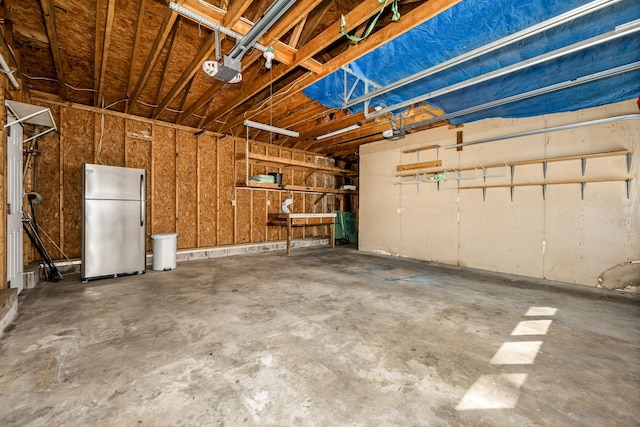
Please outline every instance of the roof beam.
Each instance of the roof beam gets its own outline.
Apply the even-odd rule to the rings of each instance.
[[[199,51],[186,68],[182,74],[174,84],[165,97],[158,105],[154,113],[154,118],[157,118],[168,106],[179,93],[193,78],[199,69],[203,61],[211,55],[215,50],[216,44],[215,31],[212,31]],[[236,0],[231,5],[229,9],[222,19],[222,26],[226,27],[235,25],[250,4],[254,0]],[[220,40],[224,39],[225,35],[219,34]],[[177,119],[184,118],[181,113]],[[184,116],[185,119],[193,113]]]
[[[140,43],[139,43],[142,32],[142,28],[144,20],[144,13],[147,3],[151,0],[142,0],[138,14],[137,24],[136,29],[131,59],[129,65],[129,69],[127,89],[126,94],[128,98],[126,102],[124,111],[128,111],[130,103],[129,101],[131,92],[133,87],[133,66],[138,54]]]
[[[386,26],[323,65],[323,71],[317,74],[309,73],[297,80],[294,85],[281,90],[272,96],[280,97],[278,102],[288,99],[312,84],[332,73],[344,65],[352,62],[376,49],[382,45],[423,23],[449,8],[460,2],[462,0],[430,0],[417,7],[402,17],[399,25],[391,24]],[[233,106],[228,105],[215,111],[209,115],[205,121],[205,126],[220,115],[240,105],[250,99],[270,84],[269,74],[263,78],[259,78],[250,86],[243,86],[241,92],[236,98]],[[333,31],[339,31],[340,24],[336,23],[298,51],[293,65],[307,55],[315,54],[315,49],[321,50],[319,44],[324,37],[329,37],[333,42]],[[354,20],[347,19],[347,23],[352,26],[349,30],[358,25],[367,18],[364,14],[360,14],[360,19]],[[274,81],[282,77],[290,70],[282,69],[277,71],[272,72]],[[242,122],[241,116],[219,130],[223,131]],[[351,12],[356,13],[358,7]]]
[[[281,64],[275,68],[271,73],[266,74],[259,78],[250,85],[243,85],[234,100],[234,105],[225,105],[208,115],[204,123],[204,127],[231,109],[235,108],[250,99],[256,94],[266,88],[271,82],[279,79],[310,58],[315,54],[319,52],[341,37],[343,37],[340,31],[340,22],[336,22],[319,35],[311,42],[303,46],[295,53],[293,61],[288,64]],[[359,5],[347,15],[347,30],[350,30],[364,22],[380,10],[380,5],[377,0],[367,0]],[[308,22],[306,26],[310,26],[312,22]]]
[[[157,118],[175,98],[179,93],[195,75],[200,68],[203,61],[215,51],[216,41],[215,32],[212,32],[207,38],[199,51],[185,69],[180,77],[176,81],[155,110],[153,118]],[[219,37],[223,37],[222,33]]]
[[[309,14],[305,14],[302,19],[298,22],[293,30],[291,37],[288,44],[293,48],[297,48],[297,46],[299,42]]]
[[[173,26],[172,32],[170,36],[170,40],[163,70],[161,75],[165,76],[169,67],[174,50],[173,47],[175,43],[177,36],[179,30],[182,25],[182,22],[178,21],[176,25]],[[158,85],[156,95],[153,102],[157,105],[159,101],[162,90],[164,79],[161,79]],[[154,114],[152,118],[156,119],[159,114]],[[158,111],[157,107],[154,111]]]
[[[181,113],[176,122],[177,124],[183,123],[192,115],[197,111],[204,105],[209,102],[218,91],[221,90],[224,85],[223,81],[217,81],[208,89],[192,104],[182,113]],[[249,65],[254,62],[257,56],[258,56],[255,50],[249,55],[249,60],[245,61],[242,67],[242,72],[246,71]]]
[[[14,74],[20,89],[24,88],[23,83],[23,79],[21,71],[21,58],[19,49],[12,50],[8,49],[8,46],[15,46],[14,35],[15,27],[13,21],[7,18],[6,7],[6,3],[2,3],[0,6],[0,19],[4,19],[4,27],[1,33],[4,39],[4,43],[0,41],[0,45],[6,45],[4,52],[9,56],[6,59],[10,65],[10,61],[12,57],[17,70]],[[9,86],[9,90],[13,90],[13,85]]]
[[[195,0],[184,0],[184,8],[190,11],[208,19],[215,23],[220,25],[226,14],[222,11],[206,6]],[[258,41],[263,45],[267,46],[271,45],[274,49],[275,55],[275,59],[279,62],[288,64],[292,61],[296,51],[291,47],[277,40],[273,43],[267,43],[264,36]],[[238,20],[234,24],[226,27],[239,34],[244,35],[251,29],[252,25],[242,20]],[[301,63],[302,66],[313,72],[319,72],[323,66],[316,61],[309,59]],[[191,18],[184,16],[188,19]]]
[[[292,147],[305,150],[310,146],[317,143],[311,138],[321,135],[341,129],[355,124],[359,122],[363,122],[365,120],[364,113],[360,113],[351,115],[347,115],[333,120],[327,123],[313,128],[302,133],[301,134],[299,139]]]
[[[298,0],[289,11],[264,34],[263,39],[266,47],[270,46],[277,40],[285,34],[300,21],[300,17],[320,4],[322,0]]]
[[[330,143],[325,142],[324,146],[319,141],[317,145],[312,145],[321,153],[327,153],[332,152],[336,155],[345,155],[357,151],[358,147],[363,144],[383,139],[382,132],[392,127],[389,123],[381,124],[362,129],[360,132],[341,135],[338,140],[334,140]],[[423,112],[415,115],[408,119],[408,124],[420,122],[426,118],[432,118],[431,114]],[[441,121],[432,123],[419,129],[422,130],[448,125],[448,121],[443,120]],[[417,129],[411,129],[412,133]]]
[[[394,39],[427,21],[437,15],[459,3],[462,0],[429,0],[414,9],[402,17],[398,24],[390,24],[372,34],[368,38],[353,46],[324,65],[323,70],[317,80],[328,75],[337,70],[344,65],[350,63],[376,49],[389,41]]]
[[[101,25],[98,23],[105,0],[98,0],[96,7],[96,24],[94,74],[94,102],[94,106],[98,106],[101,98],[103,98],[104,81],[111,40],[111,36],[115,12],[115,0],[108,0],[104,30],[101,33]]]
[[[303,45],[307,44],[316,27],[320,24],[326,13],[330,8],[333,2],[327,1],[314,13],[310,19],[308,17],[306,24],[301,30],[300,36],[298,44]],[[293,47],[297,47],[295,46],[292,44]]]
[[[49,44],[55,68],[58,84],[58,89],[60,97],[64,102],[66,99],[66,85],[63,72],[61,58],[59,52],[57,37],[57,32],[55,23],[54,8],[54,0],[41,0],[40,3],[43,11],[44,19],[47,35],[49,39]]]
[[[133,93],[129,97],[129,104],[127,107],[127,113],[130,111],[133,104],[138,98],[144,87],[158,59],[164,45],[178,16],[177,12],[169,9],[168,8],[159,30],[153,46],[148,56],[142,71],[139,77]],[[185,0],[178,0],[177,3],[181,3]]]
[[[243,15],[246,10],[253,2],[253,0],[235,0],[231,2],[231,3],[224,17],[221,22],[223,27],[229,27],[234,25]]]
[[[183,96],[178,109],[179,111],[183,111],[185,107],[184,107],[190,92],[191,88],[192,85],[195,79],[195,78],[192,77],[188,82],[183,92],[184,92]],[[179,115],[178,113],[176,116]]]

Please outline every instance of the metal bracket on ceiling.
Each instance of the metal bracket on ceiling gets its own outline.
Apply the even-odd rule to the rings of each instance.
[[[373,90],[378,90],[382,86],[367,78],[358,70],[354,70],[352,66],[353,64],[348,64],[341,67],[344,73],[343,90],[343,105],[346,105],[352,97],[358,85],[361,83],[363,84],[364,92],[366,94]],[[347,80],[348,75],[355,77],[355,82],[349,87]],[[367,109],[370,101],[368,98],[364,108]]]

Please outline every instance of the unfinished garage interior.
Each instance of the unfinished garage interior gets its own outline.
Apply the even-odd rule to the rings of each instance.
[[[632,426],[640,418],[640,3],[634,0],[154,0],[0,0],[2,129],[0,271],[0,424],[8,426],[94,425],[99,426],[249,425],[298,426]]]

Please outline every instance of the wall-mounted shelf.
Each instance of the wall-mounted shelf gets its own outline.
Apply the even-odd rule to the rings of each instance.
[[[408,176],[416,174],[415,170],[427,169],[442,166],[442,161],[438,159],[439,155],[439,151],[440,145],[429,145],[406,150],[402,151],[403,154],[417,153],[416,154],[417,163],[403,164],[397,166],[397,172],[408,171],[413,171],[412,173],[403,175],[404,176]],[[423,162],[420,161],[420,152],[423,151],[429,150],[432,149],[436,149],[436,160],[434,160]],[[401,183],[399,179],[398,183]],[[419,178],[417,181],[419,182]]]
[[[632,151],[626,150],[619,150],[613,151],[583,154],[540,159],[520,161],[499,163],[487,165],[476,166],[457,168],[443,168],[431,170],[425,173],[435,174],[445,172],[468,171],[476,169],[487,169],[507,166],[512,168],[512,173],[515,166],[538,164],[543,164],[543,171],[546,177],[546,163],[565,161],[578,160],[582,160],[582,174],[584,175],[586,168],[586,163],[587,159],[596,158],[620,156],[627,156],[627,171],[629,174],[631,163]],[[407,176],[414,175],[416,172],[410,173],[397,173],[396,176]]]
[[[398,165],[397,167],[397,171],[404,171],[409,170],[424,169],[441,166],[443,161],[439,160],[433,160],[435,161],[430,161],[410,164]]]
[[[291,185],[282,185],[266,183],[250,182],[245,185],[237,185],[236,188],[245,189],[265,189],[277,191],[314,193],[347,194],[351,195],[353,194],[357,194],[357,190],[346,190],[318,187],[314,187]]]
[[[543,199],[546,199],[546,189],[547,185],[556,185],[577,184],[581,184],[581,197],[584,198],[587,183],[608,182],[626,182],[627,198],[630,198],[630,183],[633,178],[631,177],[611,177],[607,178],[595,178],[571,180],[551,181],[526,182],[522,183],[497,184],[493,185],[483,185],[459,187],[459,190],[478,189],[483,189],[483,199],[486,199],[486,189],[491,188],[511,188],[511,198],[513,201],[513,192],[515,187],[534,186],[541,186],[543,193]]]
[[[438,149],[442,146],[438,145],[430,145],[428,146],[424,146],[406,150],[402,151],[403,154],[416,153],[414,152],[424,151],[432,149],[440,150]]]
[[[256,165],[271,166],[285,169],[311,171],[335,175],[350,176],[359,174],[357,171],[330,166],[320,165],[313,163],[290,159],[286,159],[255,153],[248,153],[248,155],[239,155],[235,161],[244,162],[248,161],[251,164]]]

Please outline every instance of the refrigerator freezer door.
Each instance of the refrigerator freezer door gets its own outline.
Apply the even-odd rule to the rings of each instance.
[[[84,188],[84,199],[105,199],[128,200],[146,200],[146,171],[143,169],[139,169],[119,167],[89,164],[83,164]]]
[[[145,271],[146,235],[146,201],[85,200],[83,207],[84,222],[82,252],[81,278],[85,279],[103,276]]]

